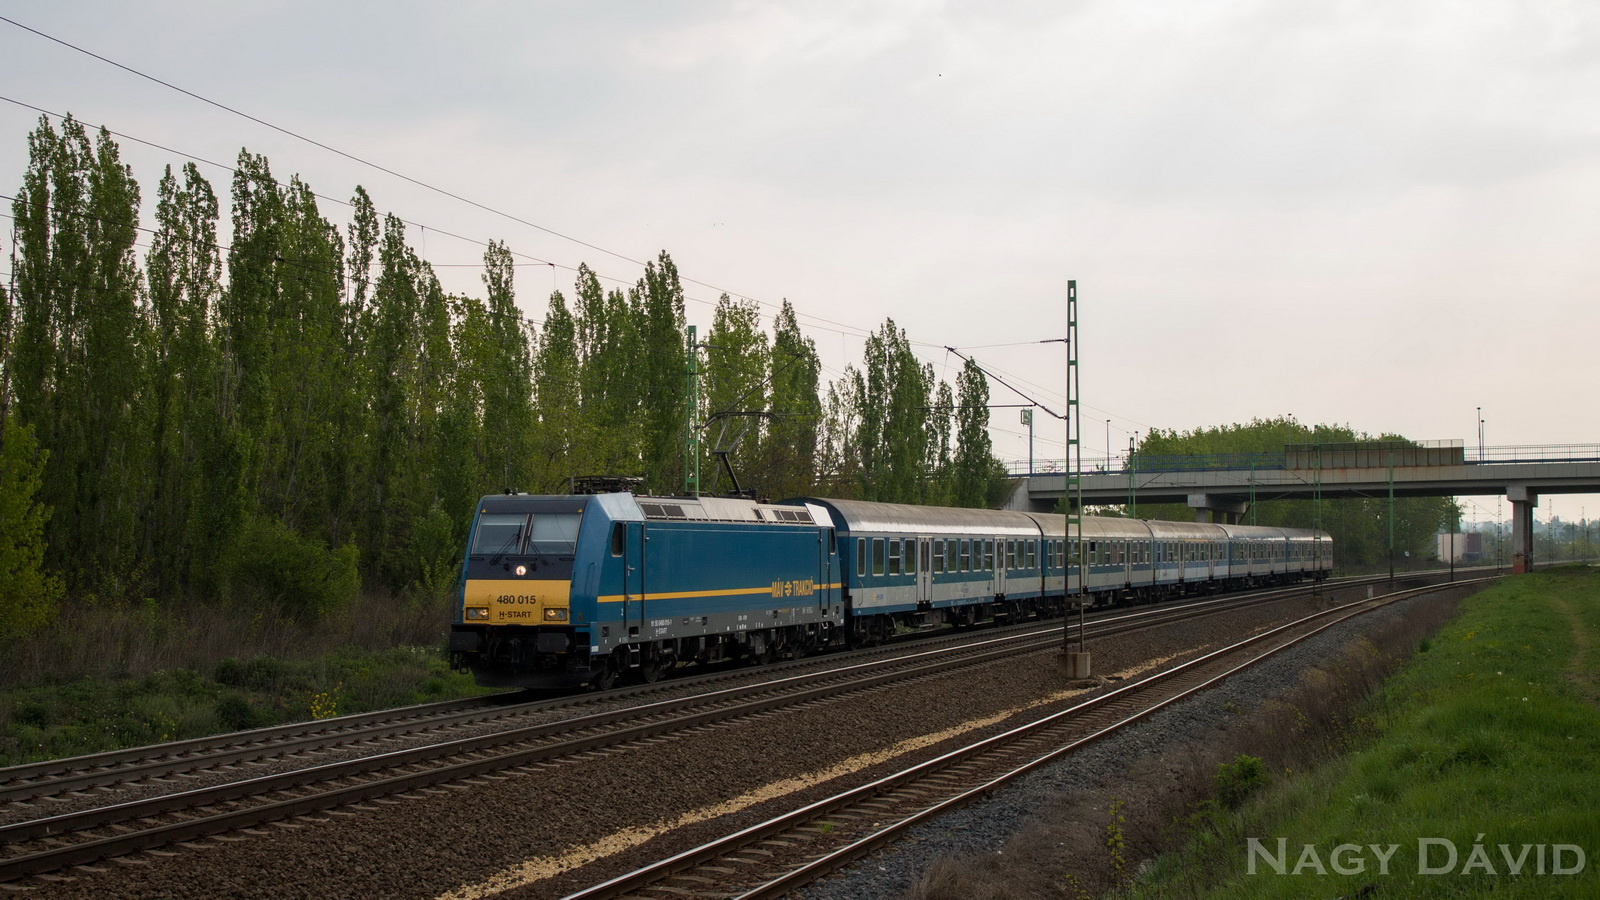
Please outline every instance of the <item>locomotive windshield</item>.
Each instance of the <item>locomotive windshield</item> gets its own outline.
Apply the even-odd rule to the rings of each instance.
[[[528,514],[500,514],[484,513],[480,517],[471,552],[473,556],[492,555],[520,554],[523,541],[527,533]]]
[[[517,556],[526,554],[568,556],[573,555],[582,512],[570,512],[500,513],[481,513],[470,556]]]
[[[573,556],[578,533],[581,513],[572,513],[536,513],[532,515],[532,527],[529,536],[529,552],[539,554]]]

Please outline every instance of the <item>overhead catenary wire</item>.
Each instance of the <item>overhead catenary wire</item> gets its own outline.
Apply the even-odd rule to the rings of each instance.
[[[212,99],[60,38],[26,25],[1,14],[0,20],[52,42],[126,72],[277,132],[419,187],[508,220],[644,268],[647,263],[627,255],[531,221],[413,177]],[[739,297],[776,309],[780,306],[752,297],[744,292],[735,291],[680,274],[679,279],[733,297]],[[849,324],[807,314],[808,318],[847,329],[865,331]]]
[[[649,263],[470,198],[267,120],[25,24],[0,14],[0,20],[51,42],[115,68],[276,132],[418,187],[524,226],[637,266],[646,267]],[[836,327],[826,328],[808,323],[808,328],[836,332],[845,336],[867,337],[873,333],[867,329],[797,310],[796,317]],[[773,309],[779,309],[778,305],[679,273],[679,280]],[[107,129],[109,133],[231,171],[229,167]],[[573,271],[578,268],[512,251],[515,255],[532,260],[532,264]],[[922,347],[952,349],[945,345],[906,338],[908,344]],[[998,370],[986,370],[986,374],[1011,390],[1022,393],[999,376]],[[999,344],[979,345],[971,349],[1019,346],[1034,342],[1007,342]],[[483,246],[487,243],[435,228],[436,232]],[[0,98],[45,114],[53,114],[38,107],[9,98]],[[596,272],[596,277],[621,284],[632,283]],[[710,301],[684,294],[685,300],[711,305]],[[474,267],[469,264],[442,264],[438,267]],[[1040,407],[1056,418],[1062,418],[1041,403]],[[428,225],[407,221],[426,232]],[[324,198],[347,206],[348,201]],[[523,317],[525,321],[535,324],[534,320]]]

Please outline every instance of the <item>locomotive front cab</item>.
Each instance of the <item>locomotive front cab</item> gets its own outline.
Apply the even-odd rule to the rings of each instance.
[[[572,582],[576,547],[588,498],[517,495],[484,496],[475,518],[462,574],[460,604],[451,637],[451,666],[474,671],[480,685],[530,686],[533,673],[541,673],[540,683],[569,672],[576,681],[587,674],[589,644],[582,611],[572,603]]]

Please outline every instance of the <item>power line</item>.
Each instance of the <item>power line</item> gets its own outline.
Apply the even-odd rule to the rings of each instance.
[[[239,171],[234,167],[102,125],[97,127],[103,128],[108,134],[234,174]],[[409,226],[427,230],[474,245],[487,248],[491,242],[462,235],[424,223],[396,216],[398,220]],[[506,249],[512,256],[530,260],[532,266],[544,266],[576,273],[579,267],[554,262],[511,249]],[[804,327],[813,331],[821,331],[854,337],[863,337],[871,333],[855,326],[841,325],[842,330],[806,323]],[[64,121],[71,116],[8,97],[0,96],[0,100]],[[590,272],[599,280],[630,288],[636,286],[637,281],[609,275],[591,268]],[[311,191],[314,197],[349,208],[354,206],[350,201]],[[483,268],[485,264],[439,264],[428,262],[432,268]],[[708,306],[715,306],[719,302],[684,293],[685,300]],[[261,180],[280,189],[284,187],[283,183],[269,174]],[[796,310],[795,317],[824,321],[831,321]],[[761,305],[772,306],[757,300],[750,300]],[[933,345],[915,342],[927,347]]]
[[[267,128],[354,162],[398,178],[406,182],[489,213],[638,266],[646,267],[648,263],[536,223],[405,174],[301,134],[192,91],[1,15],[0,20],[50,41],[126,72]],[[679,274],[680,280],[776,309],[777,305]],[[865,331],[854,326],[817,316],[807,315],[811,319],[855,331]]]
[[[177,92],[208,105],[359,164],[491,214],[641,267],[648,267],[648,263],[474,200],[317,140],[205,96],[60,38],[23,24],[0,14],[0,20],[40,37],[140,78]],[[680,281],[698,285],[728,296],[747,300],[772,309],[782,308],[777,305],[703,281],[679,274]],[[836,326],[840,335],[870,336],[871,332],[866,329],[811,314],[800,313],[797,308],[795,316]],[[576,271],[576,268],[516,253],[541,265]],[[484,243],[439,229],[434,230],[450,237],[486,246]],[[914,341],[907,337],[908,344],[937,349],[943,345],[921,341]],[[985,345],[980,347],[1008,347],[1042,341]],[[686,295],[685,299],[712,305],[710,301]],[[990,376],[1015,391],[1016,390],[991,371]],[[16,104],[44,112],[28,104],[10,100]],[[609,281],[626,282],[595,273]],[[213,165],[221,165],[196,157],[189,157]],[[426,230],[425,225],[408,222]],[[140,140],[150,146],[161,146]],[[835,331],[814,326],[818,330]],[[167,152],[178,152],[164,147]]]

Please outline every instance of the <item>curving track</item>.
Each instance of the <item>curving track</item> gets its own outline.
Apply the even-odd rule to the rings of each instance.
[[[614,898],[734,897],[743,900],[776,897],[812,882],[889,843],[910,828],[952,808],[981,797],[1005,783],[1065,755],[1349,619],[1415,595],[1478,583],[1466,581],[1401,591],[1330,608],[1252,636],[1003,733],[977,741],[918,764],[567,896],[566,900],[610,900]]]
[[[892,683],[925,678],[1000,658],[1054,649],[1062,639],[1060,626],[1017,627],[945,637],[919,645],[918,649],[883,648],[752,672],[723,673],[632,690],[505,706],[483,701],[434,705],[154,748],[162,752],[133,751],[0,771],[0,786],[12,824],[0,827],[0,883],[156,847],[252,828],[263,823],[532,764],[549,765],[596,751],[736,720],[782,708],[825,702]],[[1151,626],[1178,618],[1237,609],[1307,592],[1304,588],[1131,611],[1103,611],[1088,623],[1090,637]],[[131,784],[146,790],[153,779],[164,793],[42,817],[36,811]],[[265,758],[290,759],[334,746],[357,754],[352,758],[248,777],[248,766]],[[759,682],[617,708],[621,699],[707,687],[722,680],[748,680],[755,675]],[[498,731],[448,738],[451,727],[480,728],[492,724]],[[221,780],[183,791],[182,783],[200,772]],[[417,745],[373,752],[384,741],[403,737]]]

